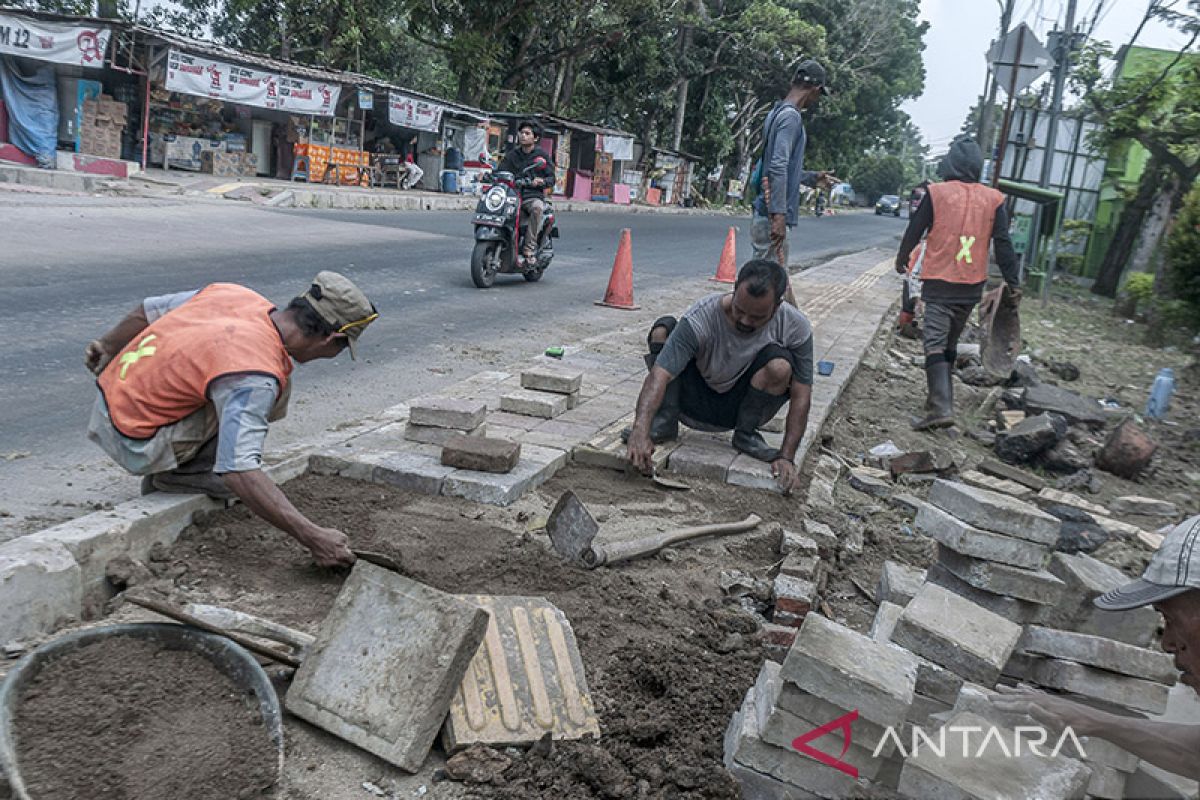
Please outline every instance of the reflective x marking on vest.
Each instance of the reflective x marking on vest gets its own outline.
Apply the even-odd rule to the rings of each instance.
[[[967,264],[972,264],[971,248],[975,242],[976,236],[971,236],[959,235],[961,248],[955,259],[958,262],[965,260]]]
[[[123,354],[120,359],[121,369],[119,376],[120,380],[124,380],[129,367],[145,357],[153,356],[156,352],[156,347],[149,344],[156,339],[156,335],[149,335],[142,339],[138,344],[136,350]]]

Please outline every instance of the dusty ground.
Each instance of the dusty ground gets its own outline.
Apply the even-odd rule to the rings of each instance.
[[[1141,412],[1156,374],[1161,367],[1174,367],[1178,385],[1165,420],[1142,420],[1142,426],[1160,446],[1150,469],[1135,483],[1095,469],[1100,491],[1071,490],[1102,507],[1119,495],[1143,495],[1174,502],[1187,516],[1200,511],[1200,383],[1186,353],[1143,345],[1144,327],[1111,315],[1111,303],[1070,287],[1061,287],[1046,306],[1034,299],[1021,305],[1025,353],[1030,355],[1042,381],[1059,385],[1092,398],[1113,400],[1129,411]],[[971,387],[955,379],[955,403],[961,427],[933,433],[914,433],[908,425],[926,397],[920,343],[895,336],[885,324],[828,423],[823,441],[827,449],[851,464],[859,465],[871,448],[891,439],[901,450],[950,449],[960,469],[969,469],[995,453],[967,434],[985,429],[992,415],[978,412],[992,389]],[[890,558],[925,568],[937,558],[934,544],[911,529],[912,516],[859,493],[840,481],[835,492],[839,508],[812,511],[841,532],[854,525],[865,529],[865,554],[855,558],[843,553],[827,598],[836,616],[862,631],[868,628],[876,607],[858,587],[874,592],[883,560]],[[1135,541],[1112,540],[1092,554],[1136,576],[1142,571],[1152,552]],[[929,484],[915,476],[905,476],[897,489],[924,500]],[[1046,365],[1051,362],[1071,362],[1081,370],[1077,381],[1060,380]],[[1116,517],[1152,532],[1167,522],[1160,518]],[[1104,432],[1085,436],[1082,450],[1089,454],[1104,443]],[[1023,466],[1053,486],[1062,476]]]
[[[289,497],[316,522],[346,530],[356,546],[398,554],[411,577],[449,592],[540,595],[559,606],[573,623],[604,735],[595,743],[557,744],[549,753],[513,754],[502,786],[470,787],[471,796],[516,798],[669,797],[737,797],[721,763],[721,741],[725,726],[757,672],[763,656],[754,617],[721,594],[719,571],[738,568],[764,578],[777,561],[778,528],[764,525],[754,532],[682,546],[671,553],[615,568],[586,572],[565,564],[547,548],[547,538],[538,530],[555,498],[569,487],[600,517],[606,532],[653,531],[686,525],[740,519],[752,511],[769,521],[795,525],[800,506],[795,499],[697,482],[693,491],[666,493],[644,480],[605,470],[570,468],[512,508],[500,509],[331,478],[305,477],[288,485]],[[306,553],[240,507],[210,515],[188,530],[156,569],[165,576],[153,583],[180,601],[213,602],[253,613],[314,632],[338,593],[343,578],[313,568]],[[332,798],[331,783],[360,793],[362,780],[405,797],[413,780],[370,759],[335,778],[328,768],[346,748],[303,723],[288,720],[289,756],[279,798]],[[429,783],[431,775],[422,773],[430,797],[456,796],[464,787],[451,782]]]

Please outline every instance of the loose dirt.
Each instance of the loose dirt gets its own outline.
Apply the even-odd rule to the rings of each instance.
[[[513,508],[499,509],[335,478],[308,476],[287,484],[288,497],[316,522],[346,531],[354,546],[397,554],[410,577],[448,592],[545,596],[567,614],[577,636],[603,735],[595,742],[559,743],[522,754],[513,751],[501,785],[470,787],[471,796],[515,798],[674,797],[735,798],[738,792],[721,765],[723,731],[763,660],[756,618],[721,593],[717,577],[723,569],[740,569],[764,578],[777,561],[778,527],[765,525],[750,533],[698,541],[666,554],[614,568],[586,571],[562,562],[538,528],[557,496],[571,488],[601,518],[603,531],[655,530],[740,519],[753,511],[769,521],[795,525],[801,508],[799,500],[697,482],[692,492],[664,492],[643,479],[604,470],[569,468]],[[217,602],[312,632],[318,627],[340,589],[343,578],[314,568],[305,552],[245,510],[238,508],[212,514],[185,532],[163,565],[178,575],[171,590],[177,601]],[[287,797],[310,797],[290,758],[284,781]],[[326,743],[306,735],[302,760],[318,760]],[[387,789],[391,774],[364,776]],[[451,784],[430,787],[439,798]]]
[[[276,778],[277,755],[256,703],[202,656],[129,637],[116,637],[88,644],[46,664],[21,694],[15,716],[16,744],[21,773],[30,796],[38,800],[85,797],[100,800],[141,800],[154,797],[186,797],[192,800],[227,800],[255,795]]]

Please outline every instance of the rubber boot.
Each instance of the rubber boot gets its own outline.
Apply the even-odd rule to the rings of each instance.
[[[230,490],[219,476],[212,472],[196,473],[180,473],[172,471],[155,474],[149,477],[151,486],[154,490],[166,493],[193,494],[204,494],[214,499],[221,500],[233,499],[236,495]]]
[[[758,431],[758,427],[768,418],[768,413],[774,404],[778,403],[780,397],[750,386],[738,411],[737,424],[732,437],[732,443],[735,449],[756,459],[767,462],[774,461],[778,456],[779,451],[769,446]]]
[[[950,363],[946,361],[944,353],[926,356],[926,372],[928,391],[926,407],[926,416],[912,424],[913,430],[920,431],[949,427],[954,425],[952,383],[952,372]]]
[[[669,382],[664,392],[662,403],[651,422],[650,429],[650,438],[653,443],[659,444],[676,439],[679,435],[680,393],[680,383],[678,379]],[[627,443],[631,434],[632,429],[627,427],[622,430],[621,435],[622,442]],[[651,367],[653,354],[646,357]]]

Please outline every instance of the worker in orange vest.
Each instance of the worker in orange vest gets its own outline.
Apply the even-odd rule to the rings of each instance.
[[[923,344],[928,393],[924,416],[912,424],[917,431],[954,425],[952,371],[957,355],[957,343],[971,312],[981,299],[988,278],[988,251],[990,242],[1004,280],[1010,287],[1009,302],[1020,303],[1019,264],[1008,232],[1009,220],[1003,193],[979,183],[983,165],[982,151],[972,139],[962,136],[955,140],[937,170],[944,182],[931,184],[915,213],[911,216],[895,262],[896,271],[902,275],[912,268],[918,243],[925,239],[921,269],[922,295],[925,305]]]
[[[97,377],[98,391],[87,435],[127,471],[143,477],[142,494],[156,491],[206,494],[219,500],[238,496],[252,511],[308,548],[319,566],[332,566],[354,562],[345,533],[315,524],[298,511],[262,469],[262,454],[269,423],[286,415],[293,364],[334,357],[348,348],[354,358],[356,340],[378,314],[361,290],[341,274],[323,270],[304,293],[282,310],[249,288],[234,284],[214,283],[199,290],[147,298],[112,329],[85,348],[85,364]]]

